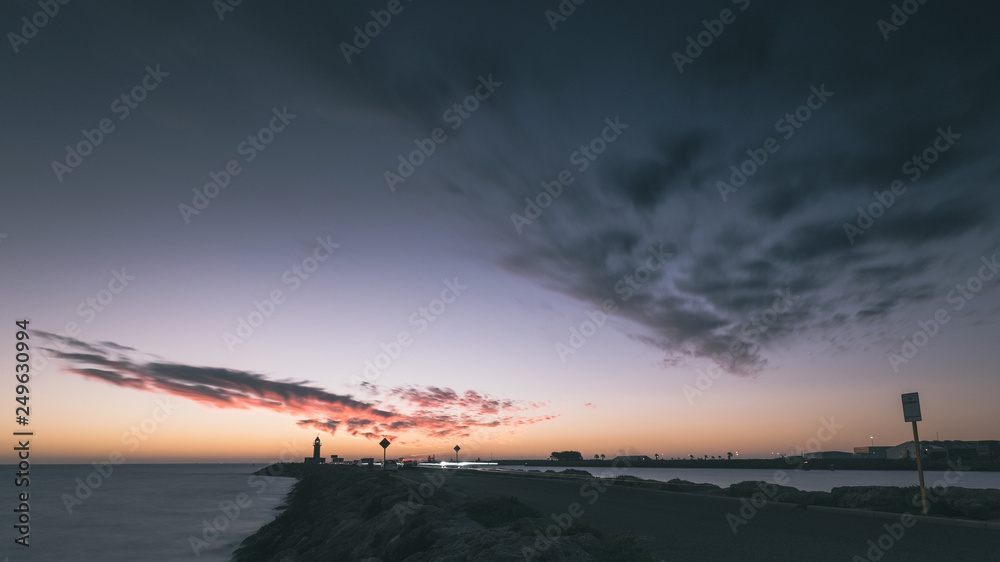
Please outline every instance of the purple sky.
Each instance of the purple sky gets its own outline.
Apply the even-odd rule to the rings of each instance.
[[[14,320],[30,318],[37,362],[32,382],[33,426],[54,445],[38,456],[51,461],[92,461],[123,445],[120,435],[156,412],[158,398],[175,397],[178,408],[131,453],[135,459],[264,459],[296,439],[305,448],[319,429],[334,453],[367,454],[383,434],[399,440],[399,454],[444,454],[464,439],[476,452],[545,457],[552,449],[604,453],[631,448],[672,457],[742,451],[756,457],[802,445],[832,418],[844,426],[825,448],[905,441],[899,393],[919,391],[926,408],[922,427],[947,439],[997,439],[996,319],[1000,304],[997,137],[1000,57],[995,6],[924,5],[891,30],[892,3],[852,2],[820,6],[739,1],[680,7],[653,2],[583,4],[563,20],[545,15],[559,3],[402,3],[387,25],[370,23],[386,3],[333,7],[323,2],[240,6],[219,16],[208,1],[146,4],[71,3],[1,53],[4,201],[0,214],[0,285],[7,342],[14,342]],[[0,6],[0,27],[20,37],[38,9],[31,1]],[[345,49],[366,24],[379,34]]]

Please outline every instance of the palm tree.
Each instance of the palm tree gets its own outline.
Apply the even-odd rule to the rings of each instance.
[[[596,454],[595,453],[594,458],[596,460],[600,458],[600,455]]]
[[[605,460],[605,456],[606,455],[602,454],[601,453],[600,458],[602,461]]]
[[[657,460],[658,462],[660,455],[658,454],[654,454],[655,460]]]
[[[694,460],[694,456],[692,453],[690,456],[689,454],[690,460]]]
[[[732,452],[728,452],[727,455],[728,459],[726,460],[732,460],[733,454]]]

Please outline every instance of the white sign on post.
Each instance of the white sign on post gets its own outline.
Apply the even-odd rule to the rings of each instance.
[[[919,394],[915,392],[913,393],[902,394],[902,402],[904,417],[904,421],[909,422],[922,421],[919,400]]]

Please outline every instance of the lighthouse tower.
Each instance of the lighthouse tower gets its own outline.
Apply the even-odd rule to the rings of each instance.
[[[325,459],[321,457],[320,448],[321,450],[321,443],[318,435],[314,441],[314,448],[312,457],[304,457],[304,464],[325,464]]]

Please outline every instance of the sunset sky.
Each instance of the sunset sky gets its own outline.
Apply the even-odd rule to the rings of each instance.
[[[465,457],[542,458],[565,449],[597,454],[772,456],[823,435],[823,450],[898,444],[912,437],[902,416],[900,393],[920,392],[925,439],[997,439],[1000,212],[1000,48],[997,4],[928,3],[894,15],[892,2],[801,3],[720,0],[706,3],[588,2],[561,16],[558,2],[245,2],[228,11],[224,2],[186,1],[149,3],[71,2],[43,19],[34,0],[0,5],[3,134],[0,238],[3,364],[14,373],[15,320],[31,320],[33,461],[97,463],[119,450],[129,462],[265,461],[306,457],[320,434],[324,455],[375,456],[388,435],[390,456],[452,455],[457,443]],[[14,377],[7,377],[4,427],[14,432]]]

